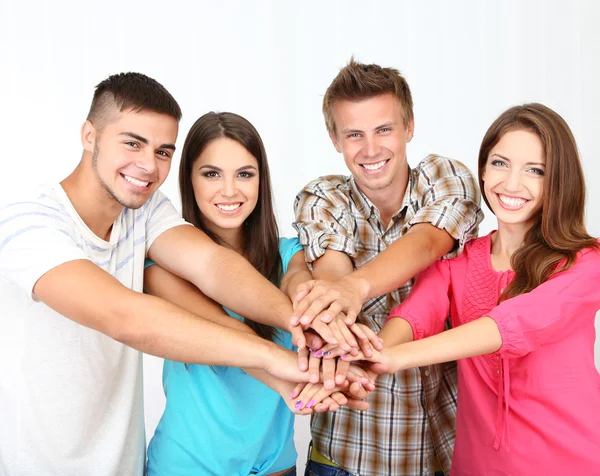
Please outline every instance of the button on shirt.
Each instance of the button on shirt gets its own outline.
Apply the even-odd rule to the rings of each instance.
[[[400,210],[394,215],[387,227],[383,224],[378,210],[358,187],[352,176],[325,176],[311,182],[296,196],[294,226],[305,249],[305,257],[309,267],[329,249],[346,253],[352,259],[355,269],[364,266],[417,223],[429,223],[448,232],[458,243],[446,257],[453,257],[461,252],[466,241],[476,236],[478,225],[483,217],[479,206],[480,198],[477,184],[469,169],[459,162],[431,154],[409,171],[408,184]],[[456,396],[456,363],[417,368],[379,377],[376,388],[369,397],[370,409],[364,413],[343,407],[338,412],[313,415],[311,427],[314,447],[322,454],[353,474],[374,476],[395,474],[410,475],[428,474],[433,471],[436,453],[445,471],[449,472],[455,434]],[[407,297],[412,285],[412,280],[392,292],[366,301],[358,320],[378,333],[381,329],[391,309]]]

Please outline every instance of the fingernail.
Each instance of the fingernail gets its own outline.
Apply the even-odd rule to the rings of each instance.
[[[303,401],[299,400],[295,403],[294,407],[297,411],[298,410],[300,409],[302,405],[302,402]]]
[[[330,355],[331,355],[331,351],[327,351],[321,354],[325,357],[326,357]]]
[[[312,354],[313,350],[313,349],[309,347],[308,349],[310,353],[311,352]]]
[[[318,357],[322,355],[322,352],[323,351],[320,350],[316,351],[313,355],[314,357]]]
[[[312,406],[313,406],[315,402],[314,403],[314,399],[311,399],[308,403],[306,407],[308,408],[312,408]]]
[[[291,395],[290,398],[291,399],[295,398],[296,394],[295,390]]]
[[[340,356],[342,357],[340,358],[345,359],[349,357],[347,356],[349,355],[345,354]]]

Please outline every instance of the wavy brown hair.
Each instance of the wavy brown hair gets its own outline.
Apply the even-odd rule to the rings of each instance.
[[[574,137],[569,127],[563,118],[553,110],[539,103],[530,103],[510,108],[498,117],[486,132],[479,151],[478,170],[480,189],[484,190],[483,175],[490,152],[506,133],[515,130],[524,130],[534,133],[541,141],[546,159],[542,206],[531,229],[526,233],[523,243],[511,256],[511,265],[516,274],[513,280],[501,295],[499,302],[530,291],[546,281],[554,274],[567,269],[572,266],[579,251],[589,247],[599,248],[598,241],[587,233],[584,221],[585,199],[585,182],[578,151]],[[483,193],[483,198],[491,211],[487,197]]]
[[[190,129],[184,143],[179,172],[179,183],[182,206],[182,214],[185,220],[203,231],[218,244],[225,245],[224,241],[207,227],[203,216],[196,202],[192,182],[193,165],[209,143],[220,138],[228,138],[241,144],[258,161],[259,179],[259,192],[257,204],[243,225],[243,254],[254,267],[266,278],[279,288],[282,266],[279,250],[279,234],[273,208],[270,176],[265,148],[261,138],[254,126],[246,119],[236,114],[228,112],[209,112],[198,119]],[[279,331],[271,326],[255,322],[245,318],[245,322],[261,337],[272,341]]]

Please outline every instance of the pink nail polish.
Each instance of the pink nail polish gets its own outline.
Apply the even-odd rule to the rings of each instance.
[[[349,357],[347,356],[349,355],[345,354],[340,356],[342,357],[340,358],[345,359]]]
[[[323,351],[319,350],[313,353],[314,358],[315,357],[317,357],[321,356],[322,352]]]
[[[302,405],[302,402],[303,401],[299,400],[295,403],[294,407],[297,411],[298,410],[300,409]]]
[[[307,407],[308,408],[312,408],[312,406],[313,406],[315,402],[314,403],[314,399],[312,399],[308,402]]]

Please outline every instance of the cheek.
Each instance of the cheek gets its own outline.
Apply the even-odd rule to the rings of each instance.
[[[206,214],[210,212],[212,208],[211,200],[214,195],[211,190],[210,184],[205,184],[193,183],[195,201],[200,210],[202,214]]]

